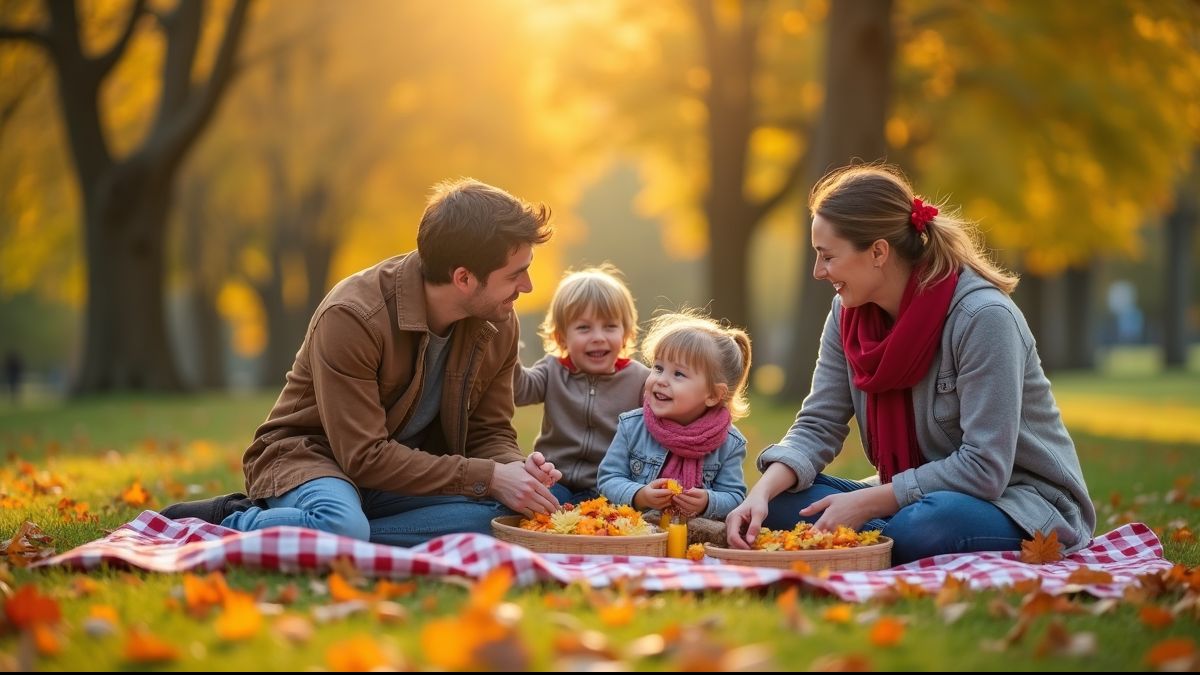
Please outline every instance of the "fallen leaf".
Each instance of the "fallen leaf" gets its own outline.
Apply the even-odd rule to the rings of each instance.
[[[869,639],[874,646],[883,648],[892,647],[898,644],[904,636],[905,628],[904,623],[895,617],[885,616],[876,621],[869,632]]]
[[[248,594],[239,592],[230,592],[226,597],[222,611],[216,621],[215,626],[218,636],[224,641],[241,641],[254,637],[260,630],[262,623],[262,616],[252,596]]]
[[[808,669],[811,672],[870,672],[876,669],[866,657],[855,654],[850,655],[828,655],[819,657],[811,663]]]
[[[332,644],[326,651],[326,661],[331,670],[338,672],[361,672],[375,670],[393,670],[397,668],[385,650],[372,638],[368,636],[360,636]]]
[[[1033,540],[1026,540],[1021,542],[1021,560],[1026,563],[1033,564],[1043,564],[1062,560],[1062,546],[1058,539],[1057,531],[1052,531],[1048,537],[1039,530],[1035,532]]]
[[[822,619],[831,623],[846,624],[851,620],[853,613],[852,607],[846,603],[840,603],[826,608],[822,614]]]
[[[127,635],[123,651],[124,659],[129,662],[142,664],[167,662],[176,660],[179,656],[179,651],[176,647],[147,631],[143,629],[131,629]]]
[[[142,486],[139,481],[134,480],[134,483],[123,491],[120,496],[120,500],[131,507],[140,507],[146,505],[150,500],[150,495]]]
[[[1139,611],[1139,619],[1146,625],[1154,629],[1162,629],[1174,622],[1174,617],[1170,611],[1156,605],[1146,604],[1141,607]]]
[[[1198,659],[1200,659],[1195,642],[1191,638],[1178,637],[1166,639],[1152,646],[1144,658],[1145,662],[1150,666],[1159,670],[1171,670],[1175,671],[1188,670],[1194,668]]]
[[[1088,585],[1105,584],[1110,584],[1114,581],[1113,577],[1109,572],[1088,567],[1084,567],[1074,570],[1067,578],[1065,583],[1072,584]]]
[[[53,556],[56,552],[53,543],[53,538],[43,532],[39,526],[30,521],[25,521],[17,530],[13,537],[0,543],[0,549],[9,563],[16,567],[25,567],[39,560]]]
[[[39,624],[53,625],[59,622],[61,618],[61,613],[58,603],[52,598],[40,594],[34,584],[20,586],[5,602],[5,614],[12,625],[22,630],[31,630]]]
[[[304,644],[310,641],[315,633],[313,625],[308,619],[294,614],[281,616],[273,625],[274,632],[293,644]]]

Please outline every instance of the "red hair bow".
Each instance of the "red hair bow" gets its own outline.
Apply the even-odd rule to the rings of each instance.
[[[927,224],[940,212],[934,205],[926,205],[920,198],[914,198],[912,211],[910,220],[918,233],[925,233]]]

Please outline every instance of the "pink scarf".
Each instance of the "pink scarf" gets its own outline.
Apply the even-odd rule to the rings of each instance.
[[[924,460],[917,438],[911,388],[925,376],[939,347],[943,328],[958,279],[957,271],[921,292],[917,292],[919,270],[914,270],[908,280],[894,325],[884,310],[873,303],[843,310],[840,324],[844,352],[853,372],[853,385],[867,394],[867,423],[871,461],[878,470],[881,483],[890,483],[895,474],[922,464]]]
[[[661,419],[655,415],[647,401],[643,405],[644,423],[651,436],[668,450],[668,457],[659,477],[677,479],[684,490],[694,487],[703,487],[702,459],[725,443],[732,421],[728,408],[723,405],[713,406],[692,423],[685,425],[669,420]]]

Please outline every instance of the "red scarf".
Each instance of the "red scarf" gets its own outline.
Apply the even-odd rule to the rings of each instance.
[[[725,405],[713,406],[691,423],[686,425],[657,417],[650,408],[649,402],[645,401],[643,407],[644,423],[651,436],[668,450],[668,456],[659,478],[673,478],[678,480],[684,490],[694,487],[703,487],[702,459],[725,443],[732,422],[730,412]]]
[[[917,294],[918,270],[913,270],[902,297],[897,319],[893,325],[886,312],[874,303],[843,309],[840,325],[844,352],[852,369],[854,386],[867,393],[867,423],[871,461],[878,470],[881,483],[890,483],[895,474],[920,465],[924,462],[917,438],[911,388],[925,376],[939,347],[943,328],[958,279],[958,271]]]

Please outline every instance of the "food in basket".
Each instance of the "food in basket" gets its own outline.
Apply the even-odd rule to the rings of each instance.
[[[873,545],[880,543],[881,530],[872,530],[857,532],[852,528],[845,526],[839,526],[833,531],[813,529],[809,522],[799,522],[792,530],[773,530],[766,528],[760,529],[753,548],[757,550],[772,551],[794,551],[842,549]]]
[[[640,511],[629,505],[611,505],[604,496],[585,501],[577,505],[567,504],[551,514],[537,514],[532,518],[522,519],[519,524],[520,529],[546,533],[603,536],[633,536],[655,534],[655,529],[645,521]]]

